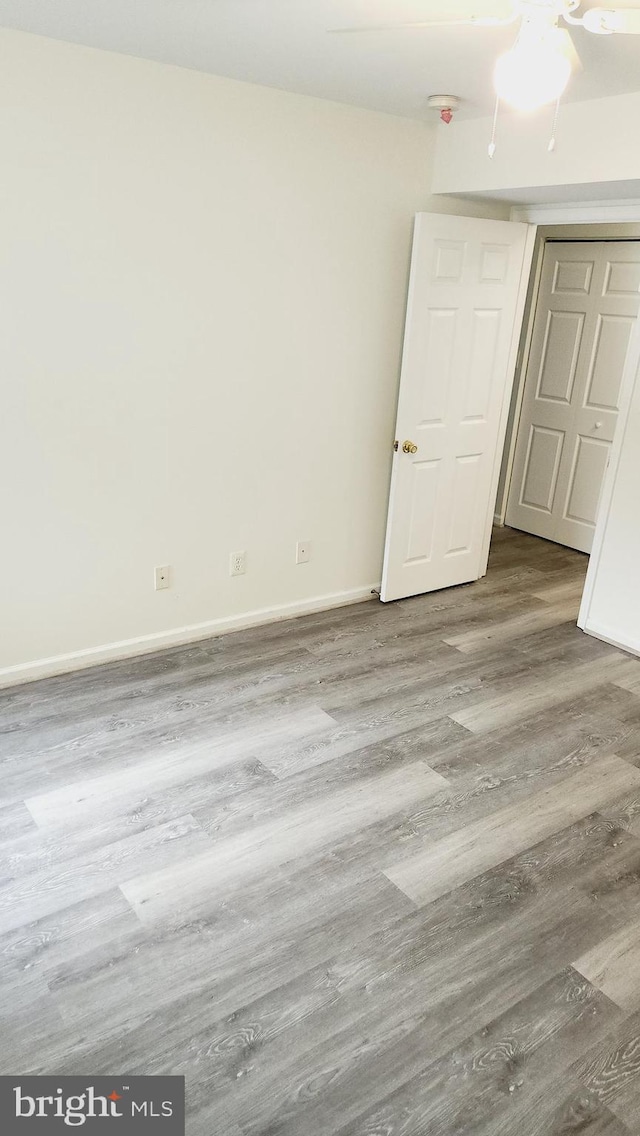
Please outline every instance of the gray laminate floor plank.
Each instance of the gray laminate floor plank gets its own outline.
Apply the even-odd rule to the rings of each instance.
[[[428,903],[474,876],[564,828],[574,820],[608,804],[629,789],[640,789],[640,772],[614,755],[595,757],[586,770],[580,770],[557,785],[551,786],[528,798],[526,811],[520,805],[508,806],[492,814],[489,818],[461,828],[439,842],[427,846],[412,859],[387,868],[385,874],[415,902],[421,904]]]
[[[0,830],[2,843],[31,832],[35,830],[36,826],[32,816],[23,801],[17,801],[11,804],[0,806]]]
[[[308,709],[256,718],[233,729],[226,725],[210,731],[203,730],[197,738],[187,744],[171,743],[153,756],[129,763],[115,775],[112,771],[102,773],[99,766],[84,767],[81,762],[76,763],[65,785],[28,796],[25,803],[38,825],[58,823],[62,814],[67,818],[76,811],[82,813],[94,802],[100,802],[116,796],[123,800],[148,792],[150,786],[157,790],[238,762],[257,760],[263,764],[272,747],[277,753],[283,745],[299,746],[304,739],[311,740],[335,727],[335,722],[317,706]]]
[[[68,849],[77,840],[95,840],[100,831],[108,824],[113,839],[118,839],[194,811],[207,809],[218,814],[228,810],[235,796],[254,795],[261,796],[261,790],[277,785],[277,779],[261,762],[251,759],[216,768],[210,772],[162,785],[147,782],[145,787],[141,781],[129,797],[117,793],[118,778],[112,778],[113,790],[103,797],[92,793],[83,796],[81,787],[76,797],[72,786],[69,796],[69,806],[62,820],[53,809],[37,828],[40,838],[47,847],[49,842],[63,841]],[[36,845],[33,839],[20,841],[23,848]]]
[[[449,712],[453,718],[472,732],[485,733],[505,726],[543,710],[551,711],[573,696],[598,687],[605,683],[613,683],[619,678],[633,675],[640,670],[640,660],[612,656],[586,662],[570,671],[560,684],[556,675],[546,678],[537,678],[516,697],[512,690],[467,707],[457,708]]]
[[[0,1073],[181,1073],[187,1077],[187,1136],[333,1136],[343,1133],[491,1136],[622,1136],[640,1129],[640,965],[636,943],[640,898],[640,662],[579,632],[574,621],[587,565],[583,554],[510,530],[496,530],[487,577],[475,583],[386,605],[374,600],[0,691]]]
[[[228,713],[230,709],[252,699],[261,688],[276,692],[295,680],[296,674],[310,672],[318,662],[307,652],[298,648],[289,648],[261,664],[249,659],[236,666],[215,667],[205,661],[198,668],[190,667],[142,682],[133,681],[108,687],[100,699],[98,690],[92,698],[80,693],[66,697],[68,713],[62,718],[55,713],[55,704],[47,703],[47,713],[22,711],[22,716],[5,715],[5,728],[0,735],[0,758],[12,755],[19,746],[22,756],[44,759],[50,752],[63,757],[67,750],[90,752],[98,743],[112,741],[116,733],[136,739],[157,722],[160,713],[164,729],[181,727],[203,713]],[[111,754],[110,746],[103,745],[104,759]]]
[[[300,854],[321,849],[382,817],[394,814],[402,808],[446,789],[446,780],[422,762],[414,762],[398,770],[384,772],[356,788],[339,789],[317,802],[312,801],[294,809],[283,818],[253,826],[189,859],[129,879],[121,885],[123,892],[142,921],[154,924],[176,910],[193,915],[214,893],[219,895],[260,867],[277,866]]]
[[[635,1134],[640,1126],[640,1016],[637,1012],[624,1019],[604,1038],[598,1042],[584,1055],[573,1064],[572,1071],[586,1089],[611,1110]]]
[[[122,885],[127,879],[136,878],[145,865],[159,871],[161,866],[176,866],[184,859],[191,859],[209,850],[211,843],[206,833],[192,816],[187,815],[141,831],[130,836],[86,850],[71,859],[39,866],[34,870],[21,873],[18,865],[13,865],[13,875],[4,879],[0,887],[0,929],[9,931],[54,913],[81,899],[88,899]]]
[[[510,649],[540,663],[554,659],[567,664],[577,664],[599,658],[620,656],[620,652],[609,644],[585,635],[577,626],[574,620],[549,629],[535,631],[522,639],[512,642]]]
[[[496,1116],[487,1118],[473,1129],[476,1136],[513,1136],[517,1133],[523,1136],[574,1136],[578,1133],[582,1136],[630,1136],[630,1130],[594,1094],[587,1091],[576,1078],[569,1075],[561,1062],[554,1074],[520,1087],[510,1105]]]
[[[74,959],[87,956],[91,951],[109,944],[127,934],[139,934],[139,924],[119,889],[115,888],[98,895],[57,909],[53,914],[37,919],[0,935],[0,983],[12,970],[15,974],[26,973],[41,975],[48,984],[50,974],[59,966],[71,966]]]
[[[272,873],[237,891],[232,904],[215,899],[197,919],[163,926],[152,937],[144,927],[127,925],[115,944],[93,946],[70,960],[57,960],[57,965],[46,972],[52,994],[66,1022],[89,1023],[100,1005],[108,1009],[111,1021],[120,1023],[139,1018],[139,1005],[120,995],[129,982],[157,1008],[190,997],[196,1005],[203,989],[211,989],[217,1016],[234,1013],[249,1000],[256,999],[316,967],[324,967],[337,951],[350,951],[362,938],[380,933],[412,910],[409,901],[380,874],[366,875],[360,869],[346,874],[339,863],[322,858],[298,872]],[[211,1005],[205,1002],[205,1012],[210,1020]]]
[[[263,1116],[287,1099],[287,1089],[303,1071],[316,1092],[307,1091],[302,1099],[329,1114],[329,1101],[322,1095],[323,1071],[332,1061],[331,1099],[363,1108],[377,1086],[388,1084],[393,1075],[401,1081],[412,1064],[458,1040],[544,981],[544,975],[567,964],[572,941],[596,941],[617,920],[626,919],[626,897],[619,895],[616,914],[606,906],[603,894],[593,903],[589,878],[593,865],[629,854],[610,838],[610,827],[593,817],[554,840],[483,878],[474,888],[469,886],[371,936],[367,943],[351,948],[317,970],[271,992],[190,1044],[192,1053],[198,1053],[208,1092],[224,1093],[225,1082],[243,1116]],[[365,1062],[378,1064],[356,1088],[352,1074]],[[570,912],[564,900],[568,880],[572,885]],[[621,834],[623,844],[639,847],[627,834]],[[317,1052],[304,1057],[314,1041]],[[333,1033],[341,1021],[340,1036]]]
[[[626,1012],[630,1013],[640,1008],[640,915],[607,937],[576,960],[573,965],[584,977]]]
[[[571,1052],[588,1047],[591,1035],[597,1039],[616,1016],[612,1005],[582,978],[569,969],[559,974],[438,1060],[432,1063],[371,1111],[339,1130],[343,1136],[369,1136],[373,1132],[389,1131],[400,1136],[415,1136],[419,1133],[433,1133],[442,1136],[471,1131],[504,1119],[513,1123],[514,1102],[531,1087],[552,1078],[558,1067],[568,1066]],[[521,1116],[520,1127],[512,1130],[528,1134],[532,1130]]]
[[[290,1030],[271,1051],[277,1059],[294,1058],[295,1069],[306,1069],[307,1046],[329,1033],[328,1051],[349,1075],[354,1058],[362,1057],[363,1038],[371,1038],[370,1057],[383,1056],[390,1076],[392,1066],[401,1078],[406,1075],[408,1053],[423,1054],[465,1036],[543,982],[545,973],[561,970],[576,941],[603,934],[612,917],[602,903],[596,908],[577,893],[562,907],[528,896],[515,921],[509,914],[509,902],[502,891],[485,934],[476,938],[472,911],[464,913],[472,936],[457,957],[435,947],[439,934],[445,944],[449,933],[443,919],[422,912],[404,918],[382,935],[375,931],[363,947],[356,946],[290,984],[280,974],[272,995],[263,999],[265,1010],[252,1006],[246,1015],[234,1012],[227,1025],[227,1041],[220,1037],[211,1020],[215,985],[211,985],[164,1008],[116,1028],[107,1012],[112,1035],[103,1041],[87,1040],[86,1022],[80,1022],[76,1044],[70,1031],[62,1047],[51,1049],[50,1058],[61,1072],[69,1071],[76,1060],[112,1072],[137,1065],[146,1057],[148,1070],[187,1073],[193,1107],[200,1108],[212,1095],[236,1116],[242,1116],[240,1095],[255,1091],[263,1107],[290,1084],[294,1071],[285,1067],[283,1078],[252,1079],[262,1058],[265,1015],[277,1037],[283,1023]],[[388,1053],[388,1047],[409,1034],[409,1047],[401,1055]],[[313,1064],[309,1072],[315,1086],[314,1105],[323,1084],[321,1073]],[[452,1014],[462,986],[465,992],[463,1013]],[[439,923],[430,936],[421,933],[430,921]],[[362,1088],[352,1087],[353,1100],[360,1103]],[[416,1002],[416,988],[423,990],[422,1005]],[[335,1036],[337,1022],[349,1026]],[[254,1101],[253,1112],[262,1115]],[[40,1061],[47,1052],[40,1047]]]
[[[313,1102],[313,1131],[322,1131],[350,1109],[362,1110],[395,1079],[399,1084],[442,1052],[544,982],[544,975],[566,966],[570,941],[594,940],[616,920],[626,919],[626,903],[620,895],[616,914],[608,909],[603,898],[591,901],[590,866],[621,857],[606,825],[592,818],[556,840],[485,876],[475,889],[463,888],[421,912],[410,915],[324,966],[233,1014],[196,1046],[201,1059],[205,1050],[208,1060],[207,1088],[217,1095],[229,1091],[244,1125],[279,1131],[283,1112],[290,1116],[286,1124],[307,1123]],[[568,879],[583,886],[572,889],[570,911],[564,899]]]
[[[544,608],[506,619],[496,625],[458,633],[445,639],[446,644],[457,648],[464,653],[472,653],[485,650],[496,645],[520,640],[528,635],[539,631],[557,627],[567,623],[573,625],[575,621],[575,601],[572,597],[567,600],[559,601]]]
[[[575,612],[575,604],[580,603],[584,588],[586,572],[559,584],[545,584],[541,588],[532,590],[532,594],[537,598],[542,599],[546,602],[552,604],[561,603],[567,600],[573,601]]]
[[[557,785],[576,771],[589,766],[596,755],[617,752],[620,738],[627,736],[624,724],[607,724],[597,717],[575,716],[567,708],[564,719],[551,731],[543,715],[534,727],[510,729],[488,754],[481,740],[472,736],[463,744],[457,738],[441,752],[429,753],[433,724],[396,737],[379,746],[369,747],[355,755],[361,762],[360,777],[397,764],[412,762],[424,755],[451,785],[413,807],[402,809],[334,843],[333,850],[345,863],[361,862],[382,871],[387,866],[390,846],[399,862],[410,858],[427,844],[491,816],[499,809],[525,802],[534,792]],[[309,785],[309,797],[317,797],[350,772],[337,760],[307,772],[299,773],[274,786],[242,794],[227,802],[223,812],[205,807],[195,810],[196,819],[216,842],[243,832],[250,817],[257,822],[278,814],[283,807],[306,799],[305,785]],[[351,767],[351,778],[358,772],[356,765]]]

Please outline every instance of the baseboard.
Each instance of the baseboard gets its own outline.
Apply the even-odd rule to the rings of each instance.
[[[640,656],[640,641],[626,638],[614,629],[605,627],[588,620],[582,630],[586,633],[613,646],[632,654]]]
[[[12,686],[154,652],[166,648],[183,645],[239,630],[246,629],[373,599],[373,589],[379,589],[380,584],[329,594],[298,602],[266,608],[108,644],[12,666],[0,670],[0,689]]]

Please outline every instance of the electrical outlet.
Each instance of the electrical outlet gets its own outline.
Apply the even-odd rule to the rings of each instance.
[[[229,568],[229,574],[232,576],[244,575],[246,571],[246,552],[244,551],[230,553]]]
[[[296,547],[296,563],[301,564],[309,562],[311,558],[311,543],[308,541],[298,541]]]
[[[156,567],[154,570],[154,585],[156,591],[170,588],[171,584],[170,571],[170,566],[166,565],[164,566]]]

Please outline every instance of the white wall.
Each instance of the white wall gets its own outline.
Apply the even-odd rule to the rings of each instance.
[[[610,467],[603,491],[603,499],[579,622],[589,633],[640,654],[640,593],[638,588],[640,553],[640,324],[630,347],[627,385],[631,386],[630,404],[627,417],[625,405],[621,409],[621,430],[614,443]]]
[[[4,30],[0,35],[0,130],[2,225],[1,287],[3,405],[0,434],[3,497],[0,572],[0,683],[50,672],[275,614],[364,596],[379,580],[413,212],[421,209],[470,212],[468,204],[429,197],[434,130],[419,123]],[[230,579],[227,560],[232,550],[247,550],[247,575]],[[154,565],[172,565],[173,588],[155,593]],[[296,567],[293,552],[297,538],[313,541],[313,561]]]
[[[491,161],[486,150],[491,137],[492,122],[490,118],[467,120],[454,119],[450,127],[439,134],[432,189],[437,192],[460,194],[495,194],[514,201],[594,200],[640,196],[640,147],[630,143],[637,136],[637,124],[640,117],[640,92],[561,105],[555,152],[548,152],[554,109],[550,107],[529,115],[501,112],[498,123],[496,154]]]

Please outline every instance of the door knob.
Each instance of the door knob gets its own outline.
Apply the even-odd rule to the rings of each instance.
[[[596,421],[594,424],[594,429],[598,429],[602,428],[603,423],[600,421]]]
[[[418,449],[417,445],[408,440],[403,443],[402,449],[404,453],[409,454],[415,454]]]

